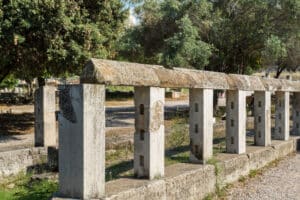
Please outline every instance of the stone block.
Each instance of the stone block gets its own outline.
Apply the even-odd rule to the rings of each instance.
[[[190,94],[189,103],[190,107],[189,116],[189,121],[190,147],[191,151],[190,157],[190,161],[194,163],[204,163],[212,157],[213,153],[213,121],[214,123],[213,114],[213,89],[190,89]]]
[[[276,95],[275,116],[275,124],[274,139],[279,140],[288,140],[289,138],[289,129],[290,123],[289,125],[290,117],[290,104],[289,106],[290,93],[288,92],[278,91],[274,94]]]
[[[105,101],[105,85],[100,85],[83,84],[81,85],[74,85],[68,86],[60,92],[60,108],[61,112],[59,116],[59,189],[58,196],[62,197],[86,199],[101,198],[105,192],[105,109],[104,105]]]
[[[56,87],[52,86],[44,86],[39,88],[38,88],[35,93],[34,114],[35,112],[35,133],[34,142],[36,147],[41,146],[57,146],[58,144],[58,134],[57,129],[55,112],[56,110],[56,100],[55,95]]]
[[[256,91],[254,94],[254,119],[255,141],[255,145],[260,146],[267,146],[271,145],[271,92],[267,91]]]
[[[246,152],[246,93],[245,91],[237,90],[228,90],[226,96],[227,96],[226,103],[226,149],[227,153],[232,153],[241,154]]]
[[[161,88],[149,87],[135,87],[134,101],[136,110],[135,115],[135,124],[134,147],[134,174],[138,177],[147,177],[150,179],[156,178],[164,176],[164,104],[165,90]]]

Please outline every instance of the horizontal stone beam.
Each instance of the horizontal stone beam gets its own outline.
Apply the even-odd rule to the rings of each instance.
[[[282,79],[264,78],[256,76],[252,76],[232,74],[228,74],[208,71],[179,68],[166,69],[162,66],[141,64],[97,59],[91,59],[86,65],[81,76],[81,83],[113,85],[124,86],[141,86],[169,88],[201,88],[212,89],[231,90],[262,91],[266,90],[273,91],[291,91],[300,92],[300,81],[294,81]]]

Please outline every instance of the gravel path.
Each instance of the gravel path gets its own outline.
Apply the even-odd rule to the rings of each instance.
[[[295,200],[300,200],[300,152],[294,156],[290,156],[279,162],[278,166],[268,169],[261,175],[252,179],[248,180],[244,183],[240,183],[236,185],[228,191],[228,195],[226,199],[239,200]]]

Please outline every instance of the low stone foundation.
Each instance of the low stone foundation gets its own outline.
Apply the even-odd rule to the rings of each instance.
[[[15,175],[23,171],[26,172],[40,165],[46,164],[47,162],[47,149],[43,147],[39,147],[37,148],[30,148],[14,150],[2,152],[0,152],[0,179],[11,175]]]
[[[292,137],[287,141],[283,141],[273,140],[271,146],[267,147],[247,146],[245,154],[218,154],[214,159],[215,165],[206,164],[208,165],[185,163],[176,164],[166,167],[166,173],[164,178],[150,181],[144,179],[122,178],[106,183],[106,197],[102,198],[102,200],[136,200],[145,199],[149,200],[164,199],[203,199],[209,194],[215,192],[217,187],[223,187],[227,184],[237,181],[241,176],[245,176],[249,174],[251,170],[259,169],[271,162],[284,157],[296,151],[299,147],[300,137]],[[53,198],[53,200],[60,200],[64,198]]]
[[[123,178],[112,181],[106,183],[106,196],[102,200],[125,200],[130,199],[134,200],[147,199],[202,199],[207,195],[215,192],[216,187],[223,187],[227,184],[237,181],[241,176],[245,176],[249,174],[251,170],[255,170],[264,167],[269,163],[296,151],[300,146],[300,137],[292,137],[287,141],[283,141],[273,140],[270,147],[247,146],[246,154],[236,155],[238,154],[219,154],[215,156],[215,165],[206,165],[186,163],[180,163],[166,167],[166,173],[164,178],[150,181],[145,179]],[[21,171],[27,171],[33,167],[47,162],[47,148],[28,148],[5,152],[0,152],[0,178],[18,173]],[[60,198],[52,198],[55,199],[62,199]],[[56,154],[55,150],[52,151]]]

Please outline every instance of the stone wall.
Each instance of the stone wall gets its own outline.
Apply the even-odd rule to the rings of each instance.
[[[47,163],[47,152],[46,148],[42,147],[38,147],[40,148],[31,148],[14,150],[10,151],[0,152],[0,179],[7,176],[14,175],[15,175],[21,172],[26,172],[31,169],[39,165]]]
[[[124,178],[106,183],[106,196],[102,200],[125,200],[129,199],[133,200],[150,199],[202,199],[211,193],[215,192],[217,187],[223,187],[227,184],[237,181],[240,177],[248,175],[251,170],[255,170],[264,167],[269,163],[295,152],[299,146],[300,137],[292,137],[287,141],[273,141],[271,146],[267,147],[247,146],[247,152],[244,154],[219,154],[214,158],[217,160],[215,165],[200,165],[188,163],[182,163],[173,165],[166,168],[166,174],[163,179],[150,181]]]

